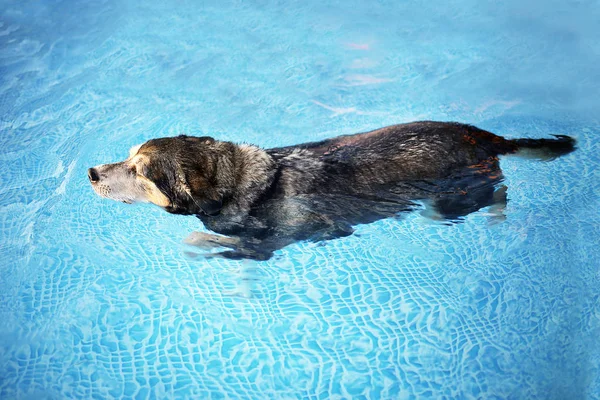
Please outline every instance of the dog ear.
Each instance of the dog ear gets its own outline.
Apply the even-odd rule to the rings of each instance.
[[[216,182],[211,182],[211,180],[199,174],[184,173],[185,177],[185,184],[189,195],[204,214],[211,216],[217,215],[223,207],[223,195],[221,194],[216,186]]]

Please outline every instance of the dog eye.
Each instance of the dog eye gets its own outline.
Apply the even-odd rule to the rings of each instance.
[[[135,164],[133,164],[129,166],[130,173],[131,171],[133,174],[137,174],[137,168]]]

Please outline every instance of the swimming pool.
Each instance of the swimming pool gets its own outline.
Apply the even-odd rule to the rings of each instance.
[[[599,111],[600,7],[591,1],[488,4],[465,0],[435,4],[420,1],[228,2],[166,1],[152,5],[107,0],[93,4],[71,1],[31,4],[2,0],[0,18],[0,398],[520,398],[571,399],[600,396],[600,247]],[[509,199],[505,221],[496,223],[482,210],[451,226],[432,222],[417,212],[359,227],[353,236],[323,243],[301,243],[286,247],[267,262],[206,260],[181,243],[191,231],[203,229],[196,218],[170,215],[153,206],[128,206],[101,199],[92,192],[86,176],[87,167],[124,158],[129,147],[154,137],[185,133],[272,147],[326,138],[419,119],[452,120],[470,123],[508,137],[546,137],[550,134],[570,134],[578,139],[578,151],[548,163],[509,157],[502,159]]]

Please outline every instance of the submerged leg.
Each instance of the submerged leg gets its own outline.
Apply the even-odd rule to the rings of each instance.
[[[240,245],[240,239],[236,237],[230,237],[224,236],[201,232],[193,231],[184,241],[184,243],[206,250],[211,250],[215,248],[221,247],[225,247],[235,249]]]
[[[507,189],[508,189],[506,185],[501,185],[494,193],[494,202],[491,206],[489,210],[492,224],[504,221],[506,219],[506,215],[504,213],[508,201],[507,194]]]
[[[451,194],[445,195],[437,199],[434,204],[435,208],[443,219],[456,220],[489,205],[493,204],[494,187],[490,187],[486,187],[468,190],[463,190],[455,194]]]
[[[458,173],[446,182],[444,192],[436,195],[433,202],[435,208],[441,217],[448,220],[459,220],[463,217],[484,207],[493,206],[490,212],[500,213],[506,205],[506,195],[507,187],[504,185],[498,187],[503,177],[497,158],[491,158],[477,165],[471,166]]]
[[[237,250],[231,250],[214,253],[210,253],[203,255],[207,258],[222,258],[234,260],[252,260],[263,261],[267,260],[271,258],[273,254],[272,252],[264,251],[259,251],[248,249],[239,249]]]

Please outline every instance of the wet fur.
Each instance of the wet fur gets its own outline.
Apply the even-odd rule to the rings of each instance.
[[[354,225],[367,223],[413,209],[416,201],[423,200],[431,203],[441,218],[456,220],[474,211],[498,201],[497,186],[503,179],[497,156],[530,149],[537,153],[539,158],[552,158],[574,150],[574,140],[563,135],[552,139],[525,139],[509,140],[469,125],[426,121],[392,126],[361,134],[343,136],[318,142],[264,150],[252,145],[238,145],[205,137],[183,136],[150,140],[137,149],[138,169],[144,179],[151,181],[164,197],[161,206],[170,213],[196,215],[207,228],[228,238],[207,234],[197,234],[188,241],[201,247],[222,246],[231,248],[218,254],[231,258],[269,259],[274,251],[298,240],[323,240],[350,235]]]

